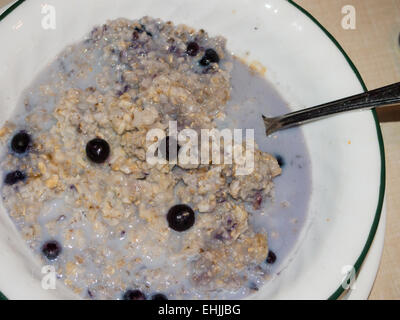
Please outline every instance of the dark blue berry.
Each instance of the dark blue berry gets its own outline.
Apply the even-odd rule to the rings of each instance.
[[[135,30],[134,32],[133,30],[132,36],[132,40],[135,41],[139,39],[139,35],[140,31]]]
[[[16,153],[21,154],[26,152],[29,147],[31,142],[31,138],[29,134],[28,133],[24,131],[20,131],[12,138],[11,145],[11,149]]]
[[[88,296],[92,299],[94,298],[94,295],[90,289],[88,289],[87,292]]]
[[[130,289],[126,291],[123,296],[123,300],[146,300],[146,297],[144,293],[143,293],[139,290],[132,290]]]
[[[58,257],[62,250],[61,245],[55,240],[50,240],[43,244],[42,248],[42,252],[45,257],[49,260],[54,260]]]
[[[116,93],[118,97],[122,95],[127,92],[130,88],[130,85],[124,85],[122,89],[117,91],[117,93]]]
[[[92,161],[96,163],[102,163],[106,161],[110,154],[110,148],[108,143],[104,140],[99,138],[95,138],[87,143],[86,150],[87,157]]]
[[[162,157],[168,161],[171,160],[169,159],[175,160],[177,157],[180,147],[175,138],[168,136],[160,142],[160,149]],[[176,147],[170,149],[175,143]]]
[[[252,282],[249,284],[249,289],[254,291],[258,291],[259,289],[256,283]]]
[[[190,56],[196,56],[198,53],[200,48],[198,44],[195,42],[189,42],[187,45],[186,53]]]
[[[161,301],[164,300],[168,300],[168,299],[164,294],[158,293],[156,294],[154,294],[151,299],[153,300],[157,300]]]
[[[211,63],[218,63],[220,59],[217,53],[214,49],[207,49],[205,52],[205,53],[201,60],[199,61],[200,65],[205,66],[207,66]]]
[[[193,210],[188,206],[183,204],[179,204],[174,206],[168,211],[167,218],[168,223],[170,228],[176,231],[181,232],[185,231],[189,229],[194,225],[195,221],[195,214]]]
[[[142,33],[144,30],[148,36],[152,37],[152,33],[146,30],[146,27],[142,24],[141,23],[141,28],[137,27],[136,27],[133,29],[139,33]]]
[[[280,167],[283,167],[285,164],[285,162],[282,156],[278,155],[275,156],[275,157]]]
[[[22,172],[18,170],[6,174],[8,175],[5,176],[4,183],[7,185],[13,185],[21,181],[25,180],[26,177],[25,173]]]
[[[275,253],[271,250],[269,250],[268,255],[266,261],[266,263],[271,264],[275,263],[275,262],[277,258]]]

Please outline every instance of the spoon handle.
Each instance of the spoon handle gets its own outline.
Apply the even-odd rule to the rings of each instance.
[[[366,110],[379,107],[397,104],[400,103],[400,82],[379,88],[359,94],[344,98],[331,102],[326,103],[313,107],[290,113],[280,116],[272,118],[268,118],[262,115],[266,128],[267,135],[281,129],[295,126],[329,116],[335,114],[349,111],[360,110]]]

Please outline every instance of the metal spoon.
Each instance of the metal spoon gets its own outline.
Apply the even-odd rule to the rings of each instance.
[[[266,129],[266,134],[269,135],[276,131],[310,122],[336,114],[356,110],[368,110],[374,108],[398,104],[400,103],[400,82],[345,98],[323,104],[313,107],[275,117],[271,117],[269,118],[262,115]]]

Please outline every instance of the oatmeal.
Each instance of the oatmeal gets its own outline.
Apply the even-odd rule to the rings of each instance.
[[[54,264],[60,280],[83,298],[108,299],[204,299],[243,297],[249,294],[269,276],[268,264],[275,255],[269,248],[266,229],[256,230],[252,216],[273,197],[275,177],[282,173],[276,157],[257,149],[254,153],[254,169],[249,175],[237,175],[235,164],[212,164],[186,165],[169,163],[152,165],[145,159],[148,148],[146,137],[149,130],[156,128],[168,131],[170,121],[176,121],[178,130],[189,128],[196,130],[217,128],[218,120],[226,118],[226,106],[231,96],[231,75],[235,60],[225,47],[225,38],[208,36],[205,31],[145,17],[135,21],[117,19],[95,28],[84,41],[66,48],[58,58],[32,86],[23,101],[24,108],[0,129],[0,137],[9,150],[2,158],[1,168],[4,172],[2,194],[4,205],[29,246],[40,256],[44,264]]]

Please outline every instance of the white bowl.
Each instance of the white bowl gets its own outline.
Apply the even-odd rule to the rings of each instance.
[[[2,89],[0,93],[0,124],[9,118],[23,89],[27,87],[33,79],[66,45],[78,41],[96,25],[113,18],[124,17],[132,19],[148,15],[205,29],[212,35],[220,34],[228,38],[228,47],[233,53],[250,61],[258,61],[267,68],[266,76],[295,110],[361,92],[366,89],[358,72],[337,42],[310,16],[290,1],[278,0],[222,0],[216,1],[192,0],[150,0],[144,1],[110,0],[50,0],[46,3],[56,8],[56,30],[43,30],[41,23],[43,16],[41,0],[32,0],[27,2],[19,1],[0,18],[0,37],[5,45],[0,52],[0,81]],[[342,115],[310,124],[302,127],[312,161],[312,192],[307,223],[287,266],[280,274],[251,297],[257,299],[318,299],[337,298],[344,290],[342,283],[346,266],[353,266],[358,271],[367,253],[378,224],[383,202],[385,182],[385,174],[383,144],[375,112],[356,112]],[[23,242],[5,210],[0,207],[0,290],[11,299],[75,298],[62,284],[55,290],[45,290],[41,288],[40,264]]]

